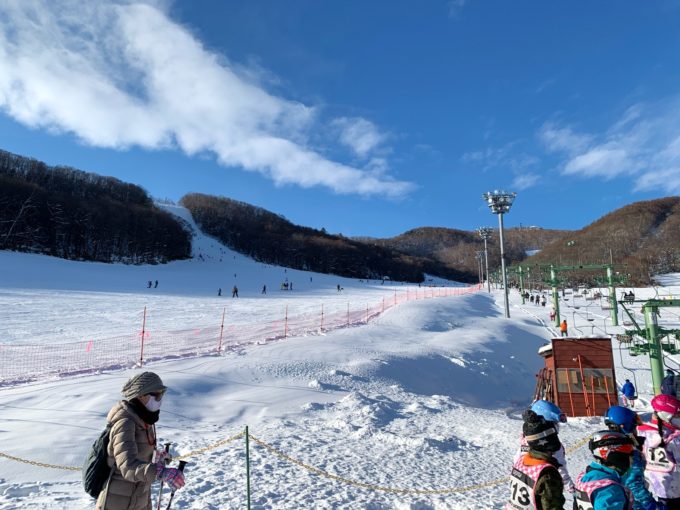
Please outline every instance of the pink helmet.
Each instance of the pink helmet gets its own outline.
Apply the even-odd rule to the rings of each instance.
[[[669,422],[674,415],[680,414],[680,400],[670,395],[661,394],[654,397],[651,401],[651,405],[661,420]]]

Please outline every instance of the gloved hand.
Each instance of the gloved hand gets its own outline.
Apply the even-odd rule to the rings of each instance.
[[[183,473],[176,468],[164,467],[157,463],[157,473],[156,478],[164,481],[173,491],[181,488],[185,485],[185,481]]]
[[[155,451],[154,458],[154,462],[157,464],[161,464],[163,467],[168,464],[172,461],[172,457],[169,452],[161,449]]]

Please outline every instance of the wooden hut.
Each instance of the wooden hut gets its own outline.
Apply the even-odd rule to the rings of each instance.
[[[553,338],[550,344],[539,349],[539,354],[545,359],[545,366],[537,375],[535,399],[546,399],[558,405],[567,416],[602,416],[610,406],[618,404],[618,400],[611,340],[607,338]]]

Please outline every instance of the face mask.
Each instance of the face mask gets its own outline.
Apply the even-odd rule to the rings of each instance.
[[[145,406],[149,411],[154,412],[159,411],[161,407],[161,400],[157,400],[155,397],[150,395],[149,399],[145,405]]]

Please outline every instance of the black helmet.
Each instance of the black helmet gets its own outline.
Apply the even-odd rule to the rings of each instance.
[[[629,469],[631,462],[631,458],[635,447],[633,439],[625,433],[609,430],[605,430],[594,433],[589,440],[588,446],[594,457],[604,464],[613,467],[618,471],[622,473]]]

